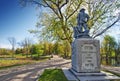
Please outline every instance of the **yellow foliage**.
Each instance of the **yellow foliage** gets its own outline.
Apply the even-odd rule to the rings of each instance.
[[[27,60],[0,60],[0,67],[10,66],[15,65],[19,65],[24,64],[33,63],[35,61]]]

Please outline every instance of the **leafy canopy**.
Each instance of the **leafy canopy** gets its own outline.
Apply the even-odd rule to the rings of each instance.
[[[37,24],[37,30],[31,30],[30,32],[38,35],[40,39],[46,39],[50,41],[51,40],[66,40],[70,43],[71,43],[73,39],[72,34],[73,36],[73,27],[76,26],[76,18],[78,13],[81,8],[85,8],[87,13],[89,14],[90,18],[90,20],[88,22],[88,27],[89,27],[91,31],[90,30],[90,35],[94,38],[102,34],[108,30],[111,27],[119,21],[120,17],[119,15],[115,15],[119,8],[120,8],[120,4],[119,0],[21,0],[21,3],[24,4],[27,2],[38,5],[39,8],[40,6],[40,9],[45,9],[48,11],[42,10],[41,13],[43,14],[40,14],[38,23]]]

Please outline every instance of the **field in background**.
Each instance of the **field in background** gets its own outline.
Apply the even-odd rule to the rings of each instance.
[[[38,57],[36,53],[35,55],[31,57],[31,55],[27,55],[27,58],[26,55],[20,54],[15,54],[14,56],[8,55],[0,55],[0,69],[7,68],[15,66],[25,65],[26,64],[35,63],[39,62],[44,61],[47,59],[50,59],[52,57],[48,56],[40,56]]]

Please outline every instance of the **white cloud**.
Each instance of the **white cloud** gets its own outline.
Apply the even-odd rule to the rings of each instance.
[[[11,46],[8,44],[1,44],[0,42],[0,48],[4,48],[11,49]]]

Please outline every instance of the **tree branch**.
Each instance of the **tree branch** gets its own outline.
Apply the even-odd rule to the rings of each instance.
[[[82,2],[82,0],[78,5],[76,9],[67,17],[67,20],[79,9],[80,5]]]
[[[48,6],[38,2],[34,0],[32,2],[40,6],[47,7],[48,7]]]
[[[98,36],[99,36],[105,32],[115,24],[120,20],[120,14],[114,23],[113,23],[102,31],[93,37],[94,38]]]
[[[60,7],[60,9],[64,6],[69,2],[69,0],[65,0],[65,4],[64,2]]]
[[[61,18],[58,13],[59,12],[55,11],[55,9],[50,6],[47,2],[46,0],[43,0],[47,5],[51,10],[52,8],[52,11],[59,17],[57,18]]]

